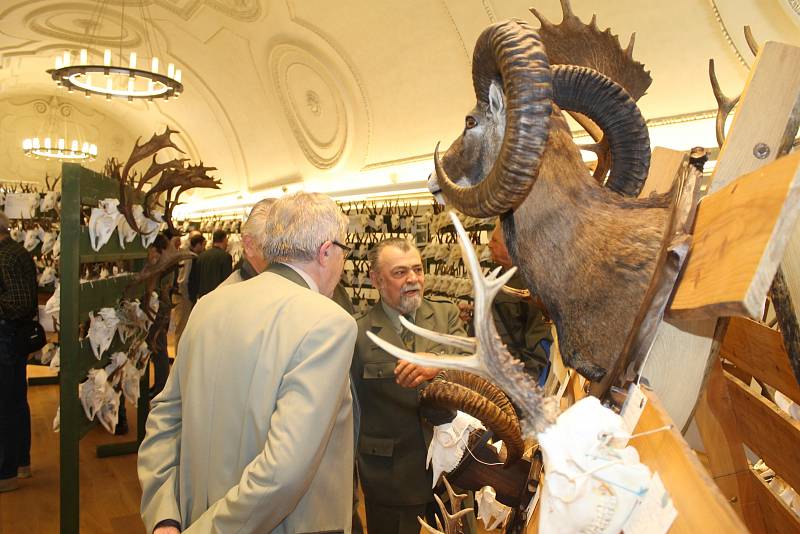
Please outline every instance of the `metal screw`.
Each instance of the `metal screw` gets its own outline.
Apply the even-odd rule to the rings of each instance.
[[[754,146],[753,153],[756,158],[761,159],[766,159],[770,153],[770,149],[768,145],[762,142],[763,143],[758,143]]]

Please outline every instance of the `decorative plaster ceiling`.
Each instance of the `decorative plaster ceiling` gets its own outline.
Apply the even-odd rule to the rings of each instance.
[[[107,0],[103,18],[99,18],[96,1],[4,0],[0,13],[0,162],[0,178],[43,179],[43,164],[23,157],[18,147],[37,117],[32,102],[48,102],[55,96],[81,112],[73,114],[97,140],[101,155],[92,166],[99,169],[107,156],[125,159],[136,137],[147,137],[169,125],[183,133],[179,143],[195,159],[217,167],[223,190],[196,194],[232,203],[258,195],[275,186],[306,182],[330,191],[368,188],[370,179],[385,171],[394,184],[403,165],[428,160],[437,140],[447,144],[459,133],[465,112],[474,105],[470,71],[472,46],[483,27],[495,21],[517,16],[538,24],[528,10],[532,3],[550,20],[560,21],[559,0],[346,0]],[[752,57],[743,40],[742,25],[750,24],[758,41],[779,40],[800,46],[800,8],[797,0],[674,0],[667,4],[653,0],[620,0],[613,2],[572,0],[573,11],[587,23],[595,11],[600,28],[610,27],[625,42],[636,32],[635,57],[650,69],[654,82],[639,104],[646,118],[655,124],[676,116],[698,116],[716,108],[707,78],[707,60],[713,56],[724,92],[732,95],[742,89]],[[95,35],[94,50],[119,45],[120,12],[125,5],[123,48],[145,48],[148,36],[139,18],[145,6],[156,24],[149,36],[162,55],[161,63],[174,62],[183,68],[186,91],[179,100],[164,103],[112,102],[59,92],[45,73],[59,52],[85,47],[87,30]],[[424,167],[415,166],[413,179],[424,180]]]

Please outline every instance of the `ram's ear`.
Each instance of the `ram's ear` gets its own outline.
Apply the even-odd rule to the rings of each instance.
[[[490,86],[489,91],[489,112],[493,115],[504,115],[505,111],[505,100],[501,85],[497,82],[493,81]]]

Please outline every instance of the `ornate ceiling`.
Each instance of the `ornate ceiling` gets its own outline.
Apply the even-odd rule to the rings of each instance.
[[[473,104],[469,61],[475,40],[487,23],[518,16],[538,25],[528,9],[532,3],[551,21],[562,18],[558,0],[337,0],[106,0],[102,18],[98,18],[96,1],[3,0],[0,13],[0,180],[42,180],[45,172],[58,173],[56,165],[24,158],[19,147],[23,138],[35,135],[45,108],[69,106],[71,116],[100,147],[100,160],[90,165],[98,169],[109,155],[125,159],[136,137],[148,137],[168,124],[182,133],[178,141],[191,157],[218,167],[224,190],[210,193],[221,203],[241,202],[281,185],[337,191],[364,190],[382,184],[424,179],[434,144],[440,139],[446,146],[460,131],[464,114]],[[716,108],[707,77],[707,60],[714,57],[723,91],[734,95],[743,86],[752,57],[743,39],[742,26],[750,23],[757,40],[780,40],[800,45],[800,9],[796,0],[676,0],[666,3],[650,0],[618,0],[614,2],[572,0],[573,11],[587,23],[595,10],[600,28],[611,27],[624,43],[636,32],[635,58],[646,64],[655,81],[639,103],[645,116],[653,125]],[[181,65],[186,90],[179,100],[167,102],[111,102],[58,91],[45,73],[58,53],[86,47],[87,31],[94,36],[94,48],[118,47],[122,8],[126,11],[122,48],[155,46],[167,60]],[[140,12],[151,13],[156,29],[147,34],[141,19]]]

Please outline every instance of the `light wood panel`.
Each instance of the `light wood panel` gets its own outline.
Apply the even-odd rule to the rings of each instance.
[[[782,143],[786,142],[786,133],[793,128],[796,133],[798,116],[800,112],[800,48],[782,43],[766,42],[752,67],[728,135],[721,149],[709,189],[710,193],[721,190],[743,174],[754,170],[778,157]],[[760,142],[769,148],[769,155],[760,159],[754,155],[754,148]]]
[[[750,467],[745,455],[735,417],[731,407],[730,396],[719,358],[714,356],[706,387],[702,394],[696,413],[697,426],[704,444],[708,461],[708,470],[724,496],[747,525],[752,534],[766,534],[761,511],[749,474]]]
[[[747,529],[729,505],[694,453],[676,429],[672,429],[640,438],[633,438],[630,443],[638,450],[642,462],[652,470],[658,472],[675,505],[678,515],[670,530],[670,534],[723,533],[746,533]],[[650,392],[646,392],[648,403],[635,430],[636,433],[652,430],[672,423],[656,396]]]
[[[800,210],[800,152],[785,157],[744,176],[701,201],[698,210],[691,252],[669,310],[673,316],[690,319],[711,318],[720,316],[745,315],[755,318],[760,316],[767,290],[771,283]]]
[[[661,147],[656,147],[652,152],[648,176],[643,188],[639,195],[640,198],[646,198],[652,193],[664,193],[670,190],[683,163],[687,158],[687,154],[682,151],[678,151]]]
[[[728,328],[720,350],[720,356],[730,361],[740,369],[750,375],[754,376],[780,391],[795,402],[800,404],[800,389],[794,377],[784,346],[781,333],[760,323],[744,318],[732,318]]]
[[[795,488],[800,488],[800,428],[800,424],[781,411],[772,403],[763,397],[754,393],[748,386],[729,373],[723,372],[727,382],[732,407],[741,439],[749,448],[790,485]]]
[[[751,483],[759,503],[764,511],[764,520],[769,533],[792,534],[800,533],[800,521],[793,511],[787,507],[785,503],[776,495],[770,489],[766,483],[754,472],[750,470],[750,475]]]

